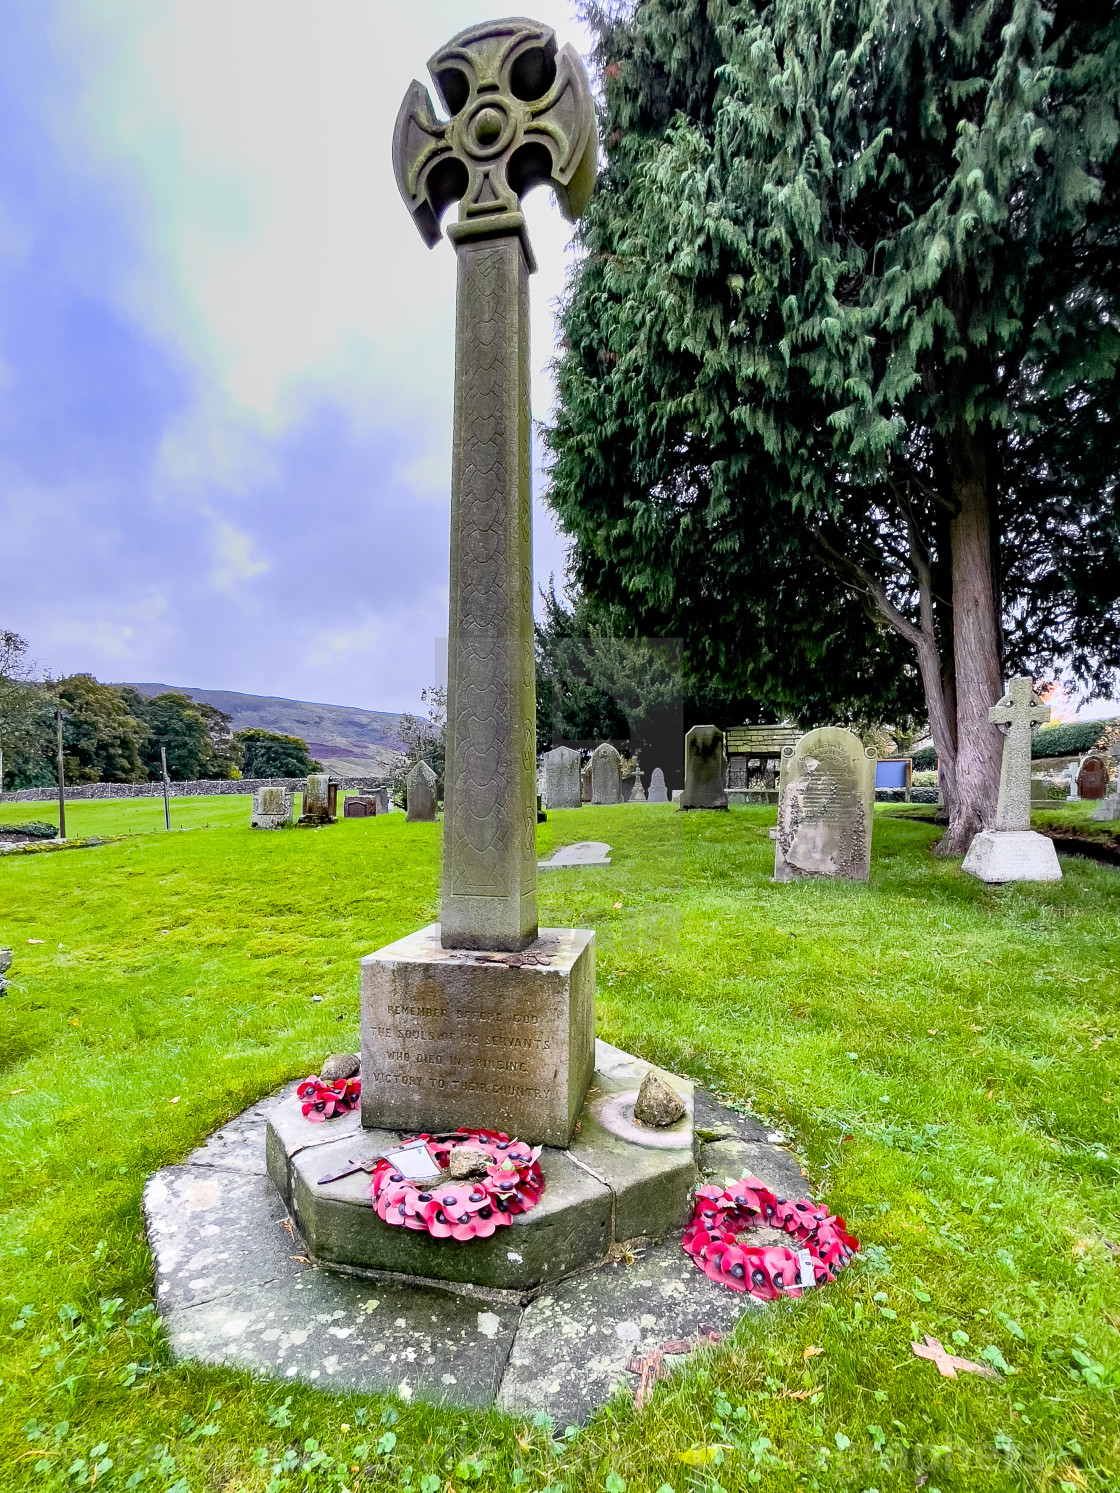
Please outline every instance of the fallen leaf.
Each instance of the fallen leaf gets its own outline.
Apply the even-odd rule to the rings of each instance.
[[[78,1018],[71,1018],[69,1023],[72,1027],[76,1027],[80,1026],[80,1022]]]
[[[931,1036],[936,1036],[939,1029],[927,1029],[927,1034]]]
[[[938,1339],[926,1333],[923,1344],[911,1343],[912,1351],[916,1357],[930,1361],[934,1363],[942,1377],[956,1379],[958,1371],[974,1373],[986,1378],[1000,1381],[1000,1376],[994,1369],[948,1353]]]
[[[29,938],[27,941],[29,945],[42,945],[45,941],[41,939]]]
[[[294,1231],[290,1219],[285,1219],[282,1225],[294,1242]]]
[[[309,1258],[301,1255],[296,1255],[292,1256],[289,1256],[289,1259],[298,1263],[310,1264],[311,1262]]]
[[[621,909],[623,905],[621,902],[617,902],[613,905],[615,909]]]
[[[662,1353],[673,1355],[683,1355],[688,1353],[692,1350],[693,1344],[689,1339],[676,1339],[663,1344],[661,1349]]]
[[[802,1400],[809,1398],[818,1388],[814,1386],[810,1388],[793,1391],[786,1387],[775,1397],[779,1399]]]
[[[15,1090],[9,1091],[10,1096],[16,1096],[30,1091],[26,1088],[20,1088]],[[1111,1247],[1115,1250],[1115,1246]]]
[[[181,1096],[176,1096],[167,1101],[171,1104],[176,1104],[180,1102]]]
[[[816,1345],[810,1345],[803,1351],[803,1362],[807,1361],[812,1357],[823,1354],[824,1349]]]
[[[705,1465],[716,1460],[719,1454],[732,1451],[733,1447],[727,1444],[715,1444],[707,1446],[697,1446],[675,1454],[676,1460],[687,1465],[696,1466]]]

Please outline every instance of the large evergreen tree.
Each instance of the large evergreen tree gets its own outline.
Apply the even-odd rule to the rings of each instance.
[[[693,656],[719,635],[742,655],[771,652],[782,688],[809,672],[841,682],[874,675],[891,656],[871,618],[912,649],[943,771],[951,822],[942,849],[959,854],[994,812],[1001,740],[986,714],[1010,672],[1065,667],[1087,687],[1108,688],[1120,663],[1117,359],[1119,21],[1112,0],[985,0],[642,0],[635,6],[588,6],[604,90],[606,163],[583,229],[586,246],[565,312],[551,500],[576,543],[576,576],[593,598],[625,608],[637,629],[685,636]],[[790,625],[785,652],[754,643],[776,637],[778,616]]]

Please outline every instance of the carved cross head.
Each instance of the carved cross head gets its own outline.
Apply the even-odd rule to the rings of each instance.
[[[1033,682],[1028,675],[1010,680],[1007,694],[994,706],[989,708],[989,721],[993,724],[1013,728],[1027,729],[1048,722],[1051,717],[1051,709],[1039,701],[1033,691]]]
[[[432,247],[441,239],[440,219],[451,202],[460,201],[459,234],[509,231],[521,225],[520,199],[531,187],[545,183],[552,188],[566,217],[573,222],[584,210],[594,185],[596,162],[594,107],[585,70],[570,44],[558,50],[553,29],[522,17],[476,25],[460,33],[429,60],[428,68],[449,120],[437,118],[426,87],[414,80],[402,103],[394,129],[394,165],[398,186],[425,242]]]

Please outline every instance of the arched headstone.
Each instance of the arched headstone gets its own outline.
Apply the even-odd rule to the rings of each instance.
[[[1105,796],[1109,780],[1108,766],[1098,757],[1090,754],[1082,763],[1078,777],[1078,789],[1081,799],[1098,800]]]
[[[795,746],[783,748],[779,795],[778,824],[775,843],[775,880],[785,882],[804,877],[830,877],[866,881],[869,876],[877,754],[874,748],[865,749],[856,734],[845,729],[829,727],[808,732]]]
[[[648,803],[668,803],[668,794],[663,770],[657,766],[652,772],[648,794]]]
[[[592,803],[596,805],[615,804],[621,803],[621,788],[620,755],[615,748],[608,743],[603,743],[594,750],[591,762],[592,790]]]
[[[544,782],[542,798],[545,809],[577,808],[581,806],[580,760],[578,750],[561,746],[554,749],[544,755]]]
[[[727,810],[728,802],[725,784],[726,764],[723,732],[713,725],[701,725],[690,728],[685,737],[685,784],[679,807],[686,810],[696,809]]]
[[[434,822],[437,817],[437,777],[427,762],[420,761],[410,770],[405,779],[407,803],[406,821],[411,822]]]

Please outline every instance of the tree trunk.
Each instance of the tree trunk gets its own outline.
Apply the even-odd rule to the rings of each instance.
[[[976,834],[994,825],[1003,745],[999,731],[988,722],[988,709],[1002,696],[1000,622],[993,562],[993,541],[988,490],[988,467],[983,431],[969,431],[962,422],[947,443],[950,484],[957,509],[949,534],[952,569],[953,651],[956,704],[956,764],[948,831],[936,848],[941,855],[964,855]]]

